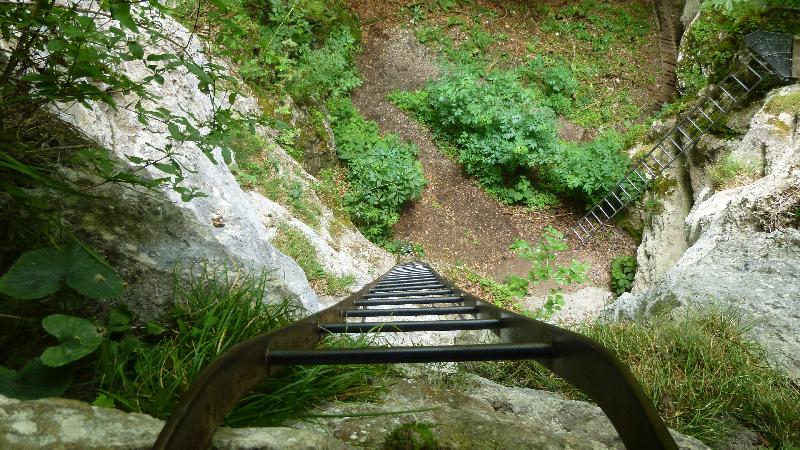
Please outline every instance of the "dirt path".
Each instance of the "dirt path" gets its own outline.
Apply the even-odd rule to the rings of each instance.
[[[419,200],[407,208],[395,229],[396,238],[423,244],[427,261],[448,264],[462,262],[473,269],[500,280],[508,274],[526,275],[529,265],[507,249],[519,237],[534,243],[547,225],[551,225],[565,233],[580,216],[580,208],[565,206],[541,212],[531,212],[521,207],[509,207],[488,196],[474,180],[465,176],[458,165],[438,150],[429,131],[390,103],[386,97],[393,90],[410,90],[420,88],[437,74],[434,55],[417,42],[410,30],[382,22],[376,22],[362,30],[364,52],[356,61],[365,82],[353,95],[353,103],[365,117],[378,123],[382,131],[397,133],[405,140],[415,143],[420,149],[420,160],[429,183]],[[613,228],[584,248],[562,254],[564,262],[574,258],[591,264],[590,284],[602,286],[608,284],[610,259],[617,254],[635,252],[635,243],[623,230]]]

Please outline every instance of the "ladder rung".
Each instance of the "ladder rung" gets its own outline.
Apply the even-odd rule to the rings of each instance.
[[[698,112],[704,116],[710,123],[709,125],[711,125],[715,123],[715,122],[702,108],[698,108]]]
[[[696,122],[689,116],[687,116],[686,119],[691,125],[701,133],[704,133],[704,130],[698,126]]]
[[[602,204],[598,204],[592,209],[599,209],[607,219],[608,220],[610,220],[613,216],[613,214],[609,215],[602,206]],[[613,208],[612,211],[613,213]]]
[[[480,308],[473,306],[457,306],[453,307],[437,307],[421,308],[423,307],[409,308],[379,309],[352,309],[344,311],[344,315],[348,317],[371,317],[410,316],[433,315],[468,314],[476,314],[480,312]]]
[[[759,82],[765,77],[759,73],[759,72],[752,68],[751,64],[750,66],[750,61],[748,61],[745,65],[749,70],[751,72],[757,77]]]
[[[735,75],[731,74],[730,77],[734,80],[748,92],[750,92],[751,89],[738,78]]]
[[[447,287],[439,282],[435,284],[421,284],[417,285],[413,284],[410,284],[405,287],[394,286],[392,287],[384,287],[378,286],[374,287],[369,290],[370,293],[401,292],[413,291],[415,290],[438,289],[442,289]]]
[[[590,210],[591,215],[597,220],[598,224],[602,225],[604,222],[595,214],[594,210],[595,208],[591,209],[593,210]]]
[[[343,323],[325,324],[319,324],[319,331],[325,333],[353,333],[376,332],[401,332],[434,331],[472,330],[487,329],[497,329],[507,327],[508,321],[504,319],[472,319],[470,320],[451,320],[429,321],[382,322]]]
[[[679,145],[672,137],[668,135],[667,138],[675,147],[678,151],[678,153],[680,153],[684,151],[684,150],[683,146]]]
[[[604,200],[607,205],[611,208],[612,212],[612,217],[618,212],[619,208],[613,206],[613,204],[609,201],[608,196],[604,199]]]
[[[718,103],[712,98],[708,97],[709,101],[718,109],[723,113],[727,113],[727,110],[726,110]]]
[[[612,191],[611,194],[620,204],[619,210],[625,206],[626,202],[619,198],[616,193]]]
[[[438,281],[438,278],[431,276],[423,276],[405,277],[399,276],[401,277],[385,277],[381,278],[379,282],[391,282],[412,281]]]
[[[379,281],[374,287],[403,287],[411,285],[422,285],[441,284],[440,280],[432,279],[424,279],[420,280],[398,281]]]
[[[509,360],[552,358],[557,356],[551,345],[542,343],[520,344],[467,345],[459,346],[418,346],[309,350],[266,350],[266,361],[268,365],[318,365],[363,364],[417,363]]]
[[[718,84],[718,88],[732,100],[734,101],[732,102],[737,102],[738,100],[720,84]]]
[[[580,221],[576,224],[580,227],[584,234],[590,234],[583,226]]]
[[[589,214],[588,214],[584,216],[583,219],[591,228],[591,232],[592,232],[597,228],[589,219]]]
[[[572,230],[573,232],[582,244],[583,243],[585,242],[583,237],[578,233],[577,229],[573,227]]]
[[[654,161],[659,167],[661,172],[662,171],[663,171],[665,167],[661,162],[655,155],[654,153],[651,153],[648,157]]]
[[[682,127],[683,126],[677,126],[675,129],[686,139],[691,143],[695,142],[694,141],[686,132]]]
[[[395,293],[369,293],[364,295],[364,298],[380,298],[403,297],[412,297],[417,296],[436,295],[451,294],[454,292],[449,289],[442,289],[440,290],[418,291],[407,291]]]
[[[624,187],[624,179],[618,186],[622,191],[628,198],[628,199],[632,201],[634,198],[634,197],[630,195],[626,189]]]
[[[373,306],[396,305],[417,304],[457,303],[464,301],[460,296],[450,296],[448,297],[414,297],[410,298],[388,299],[364,300],[358,300],[354,301],[354,306],[362,306],[366,307]]]

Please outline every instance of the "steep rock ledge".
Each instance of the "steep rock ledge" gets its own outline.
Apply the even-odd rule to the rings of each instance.
[[[709,187],[695,198],[695,203],[684,222],[684,230],[689,247],[661,279],[637,294],[625,294],[605,310],[602,317],[608,320],[641,317],[678,308],[718,306],[740,310],[746,318],[756,321],[750,334],[771,352],[778,363],[793,377],[800,378],[800,232],[797,228],[800,205],[800,135],[796,122],[800,111],[795,100],[800,98],[800,84],[772,91],[756,114],[750,120],[749,129],[740,141],[726,144],[732,146],[732,155],[761,156],[760,178],[743,185],[713,192]],[[671,252],[672,242],[663,239],[655,251]]]
[[[123,274],[142,272],[137,264],[143,264],[148,274],[126,280],[129,284],[125,300],[139,307],[145,301],[140,294],[145,291],[149,297],[161,293],[147,288],[155,279],[168,280],[175,264],[184,266],[203,261],[230,262],[252,271],[267,271],[275,281],[278,295],[296,296],[308,311],[319,310],[318,298],[298,264],[276,249],[270,241],[275,236],[278,225],[288,224],[301,231],[315,247],[321,264],[329,273],[342,276],[351,275],[356,280],[348,289],[356,290],[382,273],[394,264],[394,258],[352,229],[339,230],[334,237],[328,228],[334,221],[333,213],[313,192],[312,185],[317,181],[275,143],[273,130],[263,128],[258,131],[269,144],[283,174],[301,185],[321,212],[319,227],[312,227],[292,215],[289,209],[254,192],[247,192],[242,189],[219,153],[215,151],[216,165],[194,143],[185,141],[178,150],[178,159],[185,168],[185,185],[198,188],[206,197],[183,203],[179,193],[167,189],[145,195],[127,194],[124,189],[110,189],[105,193],[117,203],[110,209],[142,211],[135,224],[125,223],[125,217],[81,204],[74,224],[96,244],[103,244],[102,251],[113,256],[119,245],[131,257],[112,261]],[[59,107],[59,117],[108,150],[124,165],[128,156],[144,158],[161,156],[152,149],[165,146],[170,137],[166,124],[141,125],[134,111],[100,105],[88,108],[78,103]],[[198,80],[184,70],[167,73],[163,84],[150,83],[149,89],[157,98],[148,108],[164,108],[178,115],[193,115],[202,121],[214,114],[210,97],[200,91]],[[180,53],[183,48],[198,62],[208,61],[202,42],[169,16],[161,20],[164,31],[173,40],[157,42],[145,47],[145,53]],[[139,62],[122,63],[119,70],[134,79],[140,79],[147,74]],[[239,95],[233,107],[244,112],[257,111],[256,101],[252,96]],[[142,171],[146,177],[157,178],[164,175],[151,166]],[[151,208],[141,205],[146,196],[154,200],[158,205]],[[138,228],[138,233],[124,233],[124,228]],[[126,105],[126,97],[119,95],[118,104]],[[218,103],[227,101],[227,95],[219,94]],[[96,239],[96,231],[102,231],[102,239]]]

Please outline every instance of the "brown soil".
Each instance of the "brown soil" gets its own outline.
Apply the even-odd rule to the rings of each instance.
[[[549,225],[566,232],[580,218],[581,208],[564,206],[541,212],[530,212],[524,208],[507,206],[488,196],[476,181],[465,176],[457,164],[438,150],[429,131],[390,103],[386,95],[395,89],[408,90],[420,88],[437,74],[434,55],[418,43],[409,30],[379,22],[362,30],[364,51],[357,62],[365,83],[353,93],[353,103],[365,117],[378,123],[382,131],[397,133],[405,140],[415,143],[419,148],[425,175],[429,182],[420,199],[407,208],[395,229],[396,238],[423,244],[426,259],[434,263],[449,264],[460,262],[481,273],[500,279],[509,274],[525,275],[530,265],[507,249],[519,237],[533,242],[539,239],[543,229]],[[607,285],[610,260],[614,255],[634,252],[635,242],[621,229],[610,227],[608,231],[598,236],[586,247],[566,252],[560,256],[565,261],[576,259],[591,264],[590,276],[592,284]]]

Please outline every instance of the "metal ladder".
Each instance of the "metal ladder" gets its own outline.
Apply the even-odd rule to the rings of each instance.
[[[334,306],[290,325],[239,344],[224,354],[203,371],[189,389],[163,428],[153,449],[198,449],[207,447],[215,430],[242,396],[267,378],[292,365],[369,364],[517,360],[535,360],[585,393],[599,405],[610,419],[627,448],[674,449],[676,445],[652,404],[626,366],[599,344],[579,334],[496,307],[460,290],[425,263],[414,262],[398,265],[378,279]],[[495,344],[315,349],[325,335],[339,333],[401,333],[421,331],[450,331],[455,330],[491,330],[500,342]],[[430,316],[430,320],[399,320]],[[446,318],[453,315],[462,316],[456,319]]]
[[[751,57],[742,61],[742,71],[738,74],[729,74],[724,80],[713,87],[679,123],[662,137],[648,153],[637,159],[623,178],[617,183],[616,187],[582,217],[571,230],[582,245],[629,204],[639,199],[646,189],[681,155],[693,148],[700,139],[716,122],[756,88],[771,74],[770,69],[757,58]]]

